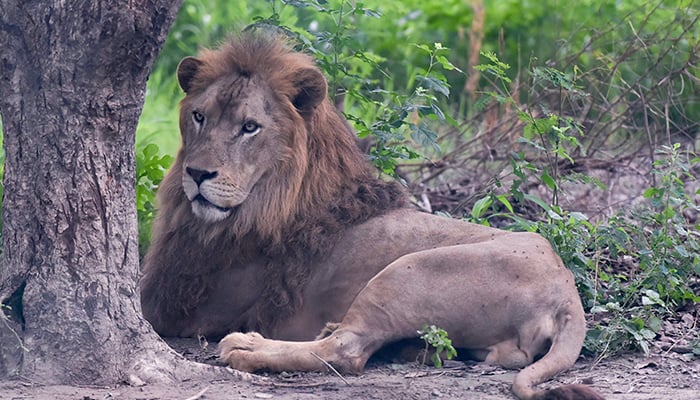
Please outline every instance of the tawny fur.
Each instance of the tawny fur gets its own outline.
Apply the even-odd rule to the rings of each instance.
[[[534,391],[533,386],[570,367],[576,360],[585,335],[584,313],[571,275],[543,237],[527,233],[511,233],[418,212],[407,204],[405,192],[398,184],[380,179],[358,148],[352,130],[327,99],[327,82],[309,56],[291,51],[282,40],[265,34],[244,33],[214,50],[205,50],[196,58],[185,58],[178,68],[178,80],[186,95],[181,104],[180,126],[183,145],[158,192],[159,211],[153,229],[151,246],[143,262],[141,292],[144,315],[161,335],[222,337],[230,332],[259,332],[229,334],[220,343],[221,357],[233,367],[245,370],[325,370],[317,355],[344,371],[360,372],[371,354],[386,344],[410,337],[424,324],[436,324],[448,330],[454,344],[479,359],[513,368],[524,368],[515,379],[513,392],[522,399],[545,397],[595,399],[601,398],[586,386],[568,385],[552,391]],[[335,329],[314,340],[328,322]]]

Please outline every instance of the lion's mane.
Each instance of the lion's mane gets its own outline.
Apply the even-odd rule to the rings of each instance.
[[[145,264],[159,267],[145,273],[143,280],[156,273],[173,275],[167,280],[160,276],[162,290],[144,295],[156,297],[173,314],[190,312],[207,294],[207,273],[234,260],[240,261],[261,254],[269,260],[264,272],[262,295],[255,307],[255,319],[248,328],[264,332],[277,321],[288,316],[299,306],[301,289],[314,272],[310,269],[311,261],[324,256],[347,228],[390,210],[407,205],[404,191],[397,183],[383,181],[357,146],[354,133],[327,98],[327,84],[323,78],[310,87],[306,80],[314,78],[307,73],[312,69],[318,71],[311,57],[291,50],[285,41],[271,35],[247,32],[229,40],[216,50],[203,50],[198,57],[203,63],[192,79],[188,94],[203,90],[216,81],[231,74],[261,77],[282,101],[274,102],[288,108],[283,113],[290,117],[279,121],[284,131],[291,132],[283,163],[257,183],[247,199],[225,220],[215,224],[203,222],[191,212],[190,203],[182,190],[181,177],[185,146],[181,150],[158,192],[159,211],[153,228],[151,245],[159,250],[147,253]],[[168,270],[163,261],[148,259],[151,255],[165,253],[175,260],[187,260],[188,269],[184,271]],[[322,96],[323,100],[312,108],[305,108],[305,97]],[[180,127],[186,129],[182,119],[190,117],[181,115]],[[203,262],[201,257],[209,257],[208,262]]]

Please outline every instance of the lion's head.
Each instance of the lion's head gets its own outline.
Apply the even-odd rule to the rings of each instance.
[[[207,243],[220,237],[228,240],[252,234],[269,243],[280,243],[286,234],[298,237],[301,231],[326,234],[403,204],[403,192],[396,184],[381,181],[356,144],[356,138],[349,125],[328,100],[326,80],[310,56],[291,50],[282,38],[261,32],[244,32],[214,50],[204,50],[196,57],[182,59],[177,71],[178,82],[186,94],[181,102],[180,123],[182,146],[174,163],[159,190],[158,198],[160,211],[153,231],[156,238],[164,231],[174,232],[184,227],[200,232]],[[309,229],[314,225],[324,225],[318,229]]]
[[[282,42],[266,36],[249,34],[244,39],[231,41],[217,51],[204,51],[198,58],[186,57],[178,67],[178,80],[186,95],[181,104],[180,124],[182,136],[183,152],[181,172],[183,189],[191,205],[192,212],[204,222],[211,223],[221,221],[236,213],[240,223],[252,224],[253,220],[262,216],[257,212],[262,208],[274,213],[276,221],[288,219],[295,211],[294,206],[298,202],[308,165],[309,119],[319,105],[326,97],[327,85],[324,77],[307,56],[288,51]]]

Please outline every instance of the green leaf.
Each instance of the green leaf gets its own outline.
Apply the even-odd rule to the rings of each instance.
[[[147,160],[152,158],[156,155],[157,155],[159,151],[159,147],[156,144],[152,143],[146,146],[142,151],[143,157]]]
[[[492,202],[492,197],[489,195],[478,200],[473,206],[471,212],[471,216],[476,220],[482,217],[485,211],[491,206]]]
[[[502,195],[497,195],[496,198],[507,208],[510,213],[512,213],[514,212],[513,208],[506,195],[500,194]]]
[[[642,337],[648,340],[651,340],[655,338],[656,337],[656,333],[653,331],[649,329],[644,328],[640,330],[640,335],[641,333]]]
[[[571,217],[577,221],[588,221],[588,220],[587,216],[580,212],[578,212],[574,211],[569,214],[570,216]]]
[[[544,210],[550,210],[551,208],[549,205],[540,198],[536,196],[528,194],[524,194],[523,197],[526,201],[527,200],[531,201],[538,205]]]
[[[653,315],[651,315],[648,319],[646,323],[646,326],[650,329],[655,332],[660,332],[663,326],[663,320]]]
[[[646,355],[648,355],[650,351],[648,342],[641,340],[640,335],[636,334],[635,333],[635,337],[638,341],[637,343],[644,353]]]
[[[446,120],[446,116],[437,104],[431,102],[430,107],[433,113],[441,120]]]
[[[541,176],[543,183],[552,190],[556,189],[557,185],[553,178],[548,174],[547,170],[543,170]]]
[[[429,53],[433,52],[432,51],[428,45],[422,44],[414,44],[414,46],[425,51]]]
[[[410,124],[411,134],[411,138],[422,146],[427,147],[431,146],[439,152],[439,146],[437,142],[438,135],[433,131],[427,127],[424,123],[417,124],[419,125]]]
[[[590,313],[592,314],[607,313],[609,310],[605,307],[600,305],[596,305],[590,309]]]
[[[642,297],[642,304],[645,305],[656,305],[665,306],[665,305],[664,301],[660,298],[660,294],[653,290],[649,289],[648,289],[643,292],[644,294]]]
[[[663,193],[664,192],[660,189],[654,187],[650,187],[644,191],[643,196],[648,199],[653,197],[657,197],[659,195]]]
[[[535,142],[524,136],[523,137],[519,137],[516,141],[518,143],[524,143],[529,145],[538,150],[542,151],[546,151],[546,149],[540,145],[541,144]]]
[[[552,209],[548,209],[546,212],[549,217],[554,220],[561,221],[563,220],[563,217]]]
[[[674,246],[675,251],[682,257],[686,258],[690,257],[690,255],[687,251],[685,247],[682,245],[678,245]]]
[[[382,17],[382,13],[380,11],[374,10],[367,8],[362,8],[361,10],[363,11],[364,15],[371,17],[378,18]]]
[[[437,350],[432,354],[431,359],[433,363],[436,368],[442,368],[443,364],[438,351]]]
[[[420,75],[416,77],[426,89],[433,90],[445,96],[445,97],[449,97],[450,90],[449,85],[445,82],[434,77],[430,76],[424,76]]]
[[[451,63],[446,57],[441,55],[437,55],[436,57],[436,61],[438,61],[445,70],[455,70],[459,72],[464,72],[458,68]]]

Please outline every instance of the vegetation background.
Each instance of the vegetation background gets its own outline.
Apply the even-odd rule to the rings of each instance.
[[[540,1],[424,0],[383,1],[303,0],[236,2],[221,0],[186,0],[149,80],[146,102],[137,132],[137,203],[142,251],[147,248],[156,189],[179,146],[178,103],[182,96],[174,75],[178,61],[203,46],[214,46],[230,33],[252,26],[286,32],[299,49],[313,54],[329,79],[331,91],[368,147],[368,156],[383,174],[403,181],[414,195],[416,204],[424,209],[507,229],[538,231],[548,238],[574,273],[591,322],[585,350],[601,358],[627,350],[649,351],[650,344],[665,335],[665,323],[679,322],[674,346],[684,346],[690,359],[700,358],[700,341],[696,324],[700,297],[700,190],[698,186],[700,130],[700,8],[695,0]]]

